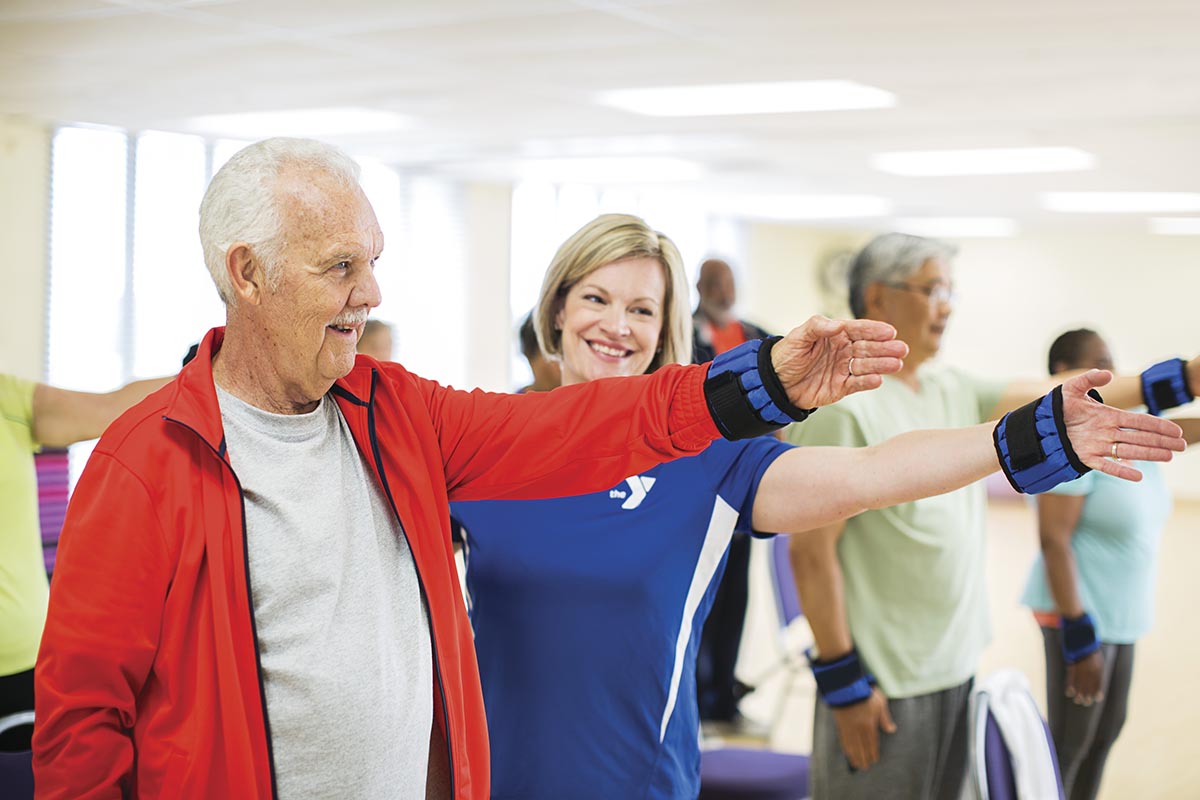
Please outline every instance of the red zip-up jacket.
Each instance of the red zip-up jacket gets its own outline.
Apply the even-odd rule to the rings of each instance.
[[[75,490],[62,532],[47,621],[36,668],[35,778],[39,798],[272,798],[276,794],[268,716],[257,651],[242,490],[228,460],[210,363],[224,336],[220,327],[207,335],[196,357],[175,380],[120,417],[101,438]],[[668,366],[649,376],[591,382],[545,394],[511,395],[456,391],[410,374],[403,367],[360,356],[353,370],[331,389],[363,457],[403,526],[427,604],[434,660],[435,741],[445,743],[453,798],[488,798],[489,772],[486,721],[468,618],[461,595],[449,532],[448,501],[494,498],[537,498],[600,491],[657,463],[701,451],[718,435],[703,396],[704,366]]]

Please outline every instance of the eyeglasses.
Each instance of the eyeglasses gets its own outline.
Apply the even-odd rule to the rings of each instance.
[[[957,295],[953,288],[944,284],[922,285],[914,285],[903,283],[885,283],[889,287],[922,294],[932,302],[939,304],[943,303],[951,305],[955,303]]]

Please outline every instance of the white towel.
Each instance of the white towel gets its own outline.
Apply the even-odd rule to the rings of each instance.
[[[1024,675],[1017,670],[1001,670],[975,685],[970,702],[973,740],[976,729],[982,732],[982,726],[975,726],[984,705],[995,719],[1011,758],[1018,800],[1058,800],[1060,796],[1059,782],[1043,721]],[[979,764],[984,742],[972,741],[977,752],[973,756],[973,763]],[[970,792],[973,796],[987,798],[985,779],[981,785],[982,792]]]

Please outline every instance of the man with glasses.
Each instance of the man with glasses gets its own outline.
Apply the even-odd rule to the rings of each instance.
[[[812,775],[813,798],[957,798],[968,767],[967,703],[979,658],[990,639],[985,573],[985,489],[978,484],[944,495],[866,513],[791,540],[791,557],[803,606],[818,644],[813,663],[821,696],[815,711]],[[804,445],[868,446],[909,430],[966,426],[997,418],[1053,388],[1062,379],[1007,382],[983,379],[930,362],[938,352],[952,309],[951,245],[930,239],[891,232],[873,239],[856,257],[850,270],[850,306],[856,317],[889,321],[911,348],[903,368],[876,391],[847,398],[788,431],[791,442]],[[1142,380],[1133,376],[1114,379],[1104,390],[1105,401],[1119,408],[1142,403]],[[1181,369],[1193,395],[1200,389],[1200,359],[1194,359]]]

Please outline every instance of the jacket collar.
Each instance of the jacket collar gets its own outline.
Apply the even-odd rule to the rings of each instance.
[[[225,441],[212,371],[212,360],[221,347],[226,329],[222,326],[211,329],[201,341],[195,358],[182,368],[176,381],[177,390],[169,400],[163,417],[184,425],[192,430],[223,458],[225,457]],[[335,395],[356,405],[365,406],[369,404],[374,361],[367,357],[359,356],[354,367],[349,374],[337,381],[332,389]]]

